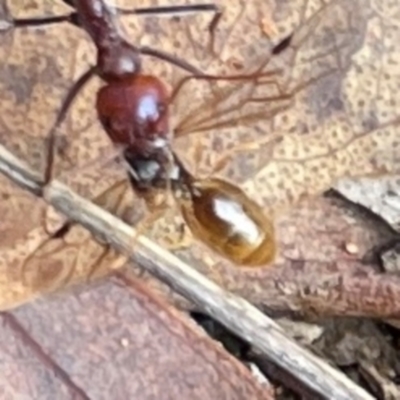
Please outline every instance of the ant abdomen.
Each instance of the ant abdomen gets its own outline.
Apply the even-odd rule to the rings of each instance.
[[[272,262],[276,253],[276,247],[273,223],[264,214],[260,206],[249,198],[241,189],[225,181],[216,179],[193,180],[190,190],[191,194],[190,201],[181,201],[182,215],[195,237],[218,253],[236,264],[248,266],[259,266]]]
[[[170,131],[168,123],[168,95],[166,87],[158,78],[148,75],[138,75],[132,77],[106,84],[98,92],[96,105],[99,119],[113,143],[117,145],[122,145],[140,154],[150,154],[166,144],[170,137]]]

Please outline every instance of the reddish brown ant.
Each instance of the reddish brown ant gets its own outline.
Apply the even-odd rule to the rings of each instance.
[[[189,127],[190,116],[173,132],[178,137],[188,133],[205,131],[211,128],[222,128],[253,121],[276,114],[285,107],[279,105],[266,112],[263,105],[268,101],[292,99],[293,95],[317,79],[304,82],[288,93],[282,92],[277,84],[268,78],[277,72],[265,70],[271,55],[264,58],[254,72],[230,77],[207,76],[188,64],[153,50],[138,49],[123,39],[116,26],[112,11],[100,0],[74,1],[77,13],[68,20],[83,27],[89,34],[97,47],[98,55],[97,65],[85,73],[72,88],[59,113],[51,135],[64,118],[69,106],[80,89],[93,75],[98,74],[107,83],[97,94],[97,109],[99,118],[113,143],[123,146],[125,159],[129,167],[132,185],[139,194],[147,191],[156,185],[166,186],[170,181],[174,193],[180,204],[184,218],[196,236],[213,249],[236,263],[250,265],[262,265],[271,261],[275,253],[275,244],[272,224],[263,214],[262,209],[235,186],[219,179],[196,179],[185,170],[170,148],[171,131],[168,125],[168,105],[183,85],[191,79],[238,81],[218,98],[223,102],[240,87],[249,86],[249,97],[233,106],[227,100],[216,113],[214,122],[207,115],[214,117],[215,104],[206,104],[206,112],[199,116],[194,127]],[[140,54],[150,54],[172,62],[194,75],[180,82],[170,99],[162,82],[154,76],[140,74]],[[279,94],[259,97],[253,95],[256,87],[276,84]],[[237,113],[245,104],[261,104],[254,112]],[[283,47],[299,46],[299,42],[292,41],[292,35]],[[131,99],[131,103],[125,102],[126,97]],[[246,220],[245,229],[240,224]],[[221,204],[224,211],[218,209]]]
[[[49,150],[45,181],[50,179],[53,160],[53,146],[55,130],[64,119],[68,109],[78,92],[94,74],[98,74],[107,84],[98,91],[96,106],[100,121],[114,144],[122,146],[124,158],[127,163],[132,185],[137,193],[143,193],[156,186],[172,186],[173,192],[180,205],[184,219],[193,232],[195,236],[219,253],[239,264],[258,265],[270,262],[275,254],[275,246],[272,223],[263,215],[261,208],[249,199],[241,190],[225,181],[214,179],[196,180],[182,165],[170,148],[171,132],[168,122],[168,112],[169,96],[163,83],[156,76],[141,74],[140,54],[146,53],[169,61],[197,76],[203,75],[200,71],[183,61],[170,58],[163,53],[147,48],[137,48],[125,40],[119,32],[110,8],[102,1],[96,0],[74,1],[76,12],[65,16],[34,20],[30,19],[13,21],[15,26],[41,25],[56,22],[67,21],[84,28],[91,37],[97,48],[97,62],[95,66],[86,71],[74,85],[64,101],[50,134]],[[200,5],[198,9],[216,9],[208,5]],[[227,210],[227,214],[221,213],[221,206]],[[177,172],[177,176],[170,175]]]

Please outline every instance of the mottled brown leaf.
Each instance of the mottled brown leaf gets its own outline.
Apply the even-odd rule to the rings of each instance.
[[[302,220],[292,216],[304,209],[298,203],[324,192],[342,177],[394,173],[399,172],[398,107],[395,89],[399,86],[397,41],[399,37],[397,8],[388,0],[377,5],[366,0],[271,2],[220,2],[224,9],[224,17],[215,35],[215,55],[209,52],[207,30],[210,15],[196,15],[172,19],[154,17],[141,19],[133,16],[121,18],[131,40],[142,45],[149,45],[183,57],[210,74],[244,74],[260,69],[264,75],[261,81],[191,81],[184,85],[173,102],[176,148],[192,169],[203,176],[214,170],[223,154],[231,155],[220,174],[242,183],[244,189],[270,213],[275,216],[280,253],[275,268],[256,271],[236,270],[224,265],[214,265],[220,260],[196,243],[182,254],[219,283],[255,302],[278,308],[309,309],[303,291],[312,289],[310,297],[322,298],[321,309],[327,303],[318,288],[327,280],[344,283],[331,289],[340,296],[341,290],[353,291],[355,283],[362,285],[359,297],[369,293],[372,297],[387,284],[393,285],[392,295],[398,291],[397,280],[375,275],[360,264],[360,258],[370,244],[367,237],[356,241],[361,253],[350,258],[342,248],[360,233],[343,222],[342,210],[331,219],[327,217],[332,208],[322,203],[311,203]],[[67,89],[96,57],[93,48],[84,32],[65,23],[49,27],[12,29],[1,33],[0,55],[5,61],[0,72],[1,121],[0,141],[37,168],[44,168],[43,149],[45,138]],[[84,195],[93,198],[121,178],[121,168],[116,165],[88,168],[88,162],[110,153],[111,146],[95,117],[94,94],[99,82],[95,80],[85,88],[74,104],[58,133],[58,154],[55,173]],[[46,238],[42,228],[28,229],[13,244],[8,242],[0,260],[1,280],[7,290],[1,290],[4,308],[24,301],[41,290],[59,287],[67,280],[77,282],[87,277],[94,262],[76,256],[84,251],[77,246],[84,241],[83,249],[93,246],[103,250],[88,237],[66,237],[66,253],[55,257],[61,265],[55,269],[46,251],[36,259],[40,265],[45,257],[51,266],[32,267],[33,279],[22,281],[21,261]],[[9,5],[11,16],[20,17],[65,12],[66,8],[57,2],[38,0]],[[167,63],[144,57],[144,69],[160,76],[173,87],[184,74]],[[181,221],[174,215],[154,226],[154,237],[172,237],[175,224]],[[270,49],[294,30],[289,47],[271,58]],[[367,304],[357,304],[355,295],[350,313],[378,313]],[[346,308],[344,303],[325,311],[335,313]],[[6,187],[5,195],[13,199],[13,190]],[[198,165],[190,165],[193,159],[200,159]],[[120,5],[130,6],[129,1],[120,1]],[[51,243],[49,249],[57,248],[58,243]],[[59,226],[60,220],[49,224]],[[133,209],[138,204],[132,199]],[[373,228],[366,233],[373,235]]]
[[[247,369],[220,347],[183,315],[174,310],[162,298],[157,298],[137,281],[130,284],[129,289],[112,281],[86,288],[77,288],[74,293],[57,294],[22,307],[1,317],[3,322],[0,334],[6,336],[0,354],[3,364],[7,361],[7,368],[3,371],[0,387],[11,399],[23,397],[35,398],[124,399],[130,398],[151,399],[171,399],[180,398],[203,399],[207,398],[230,399],[273,399],[269,389],[258,384]]]

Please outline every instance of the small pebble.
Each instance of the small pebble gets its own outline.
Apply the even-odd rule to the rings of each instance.
[[[358,254],[359,250],[358,246],[354,243],[349,242],[351,243],[345,243],[345,249],[349,255],[350,254],[353,255]]]

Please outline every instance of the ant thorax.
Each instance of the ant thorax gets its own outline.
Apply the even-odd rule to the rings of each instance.
[[[143,191],[155,189],[165,189],[170,188],[174,189],[180,187],[182,181],[181,170],[178,165],[174,164],[166,152],[160,152],[155,155],[154,154],[148,157],[142,155],[134,154],[127,151],[124,154],[124,159],[127,165],[128,174],[132,185],[136,190]]]

